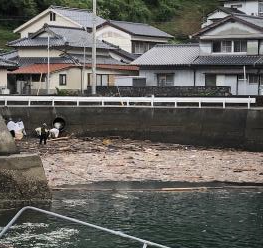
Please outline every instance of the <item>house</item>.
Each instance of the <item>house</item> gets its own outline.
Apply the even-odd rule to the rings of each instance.
[[[44,27],[29,36],[8,43],[8,45],[17,51],[9,54],[9,59],[18,63],[19,68],[9,73],[10,77],[15,77],[15,88],[13,93],[26,94],[44,94],[48,93],[52,94],[56,93],[56,88],[77,92],[84,92],[91,83],[91,63],[92,41],[92,34],[82,28],[55,26],[50,26],[45,23]],[[114,84],[115,76],[125,75],[138,75],[138,68],[128,64],[134,59],[133,55],[116,47],[101,41],[97,40],[97,85],[103,85],[105,86]],[[50,76],[48,81],[48,74]]]
[[[263,1],[261,0],[219,0],[223,3],[223,7],[220,7],[208,15],[205,22],[203,23],[202,28],[210,25],[224,18],[233,14],[240,14],[256,16],[263,16]]]
[[[106,20],[100,17],[97,17],[97,38],[100,40],[104,40],[112,44],[120,47],[121,49],[130,53],[141,54],[151,48],[155,45],[161,43],[167,43],[169,39],[174,37],[150,25],[142,23],[122,22],[123,21]],[[79,28],[83,28],[90,32],[92,31],[92,23],[93,13],[88,10],[84,9],[70,8],[58,6],[50,6],[50,7],[16,29],[14,31],[15,33],[19,33],[22,38],[28,37],[42,28],[45,24],[66,27]]]
[[[230,86],[232,95],[258,95],[261,91],[263,84],[263,17],[240,14],[232,14],[202,29],[191,37],[200,42],[195,45],[158,46],[144,54],[131,64],[140,66],[140,76],[145,76],[147,79],[147,85],[172,86]]]
[[[8,70],[17,68],[17,64],[11,61],[6,59],[0,58],[0,94],[2,94],[7,88],[7,78]]]
[[[158,45],[153,48],[131,63],[140,67],[140,76],[146,78],[146,86],[158,86],[162,87],[169,86],[195,86],[196,77],[195,70],[190,66],[193,62],[199,55],[199,44],[194,44],[171,45],[165,44],[167,45]]]

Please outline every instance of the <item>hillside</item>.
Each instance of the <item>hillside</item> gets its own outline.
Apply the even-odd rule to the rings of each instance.
[[[188,35],[198,30],[203,19],[207,14],[218,6],[218,0],[97,0],[98,2],[99,15],[107,19],[123,20],[128,21],[149,23],[175,36],[175,42],[183,42],[188,39]],[[7,48],[3,45],[8,41],[15,39],[17,36],[12,33],[13,29],[31,18],[45,9],[51,4],[71,7],[86,8],[91,9],[92,4],[92,0],[1,0],[2,3],[0,7],[0,13],[1,17],[0,22],[0,48]]]

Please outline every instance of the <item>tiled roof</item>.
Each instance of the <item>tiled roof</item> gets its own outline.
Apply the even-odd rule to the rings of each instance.
[[[45,74],[48,72],[48,68],[47,64],[35,64],[23,67],[22,67],[14,71],[8,73],[11,74]],[[140,69],[136,66],[128,65],[117,65],[97,64],[97,68],[107,69],[116,70],[133,71],[137,71]],[[50,64],[50,73],[53,73],[62,70],[66,70],[70,68],[79,67],[73,64]],[[86,64],[86,68],[91,68],[91,64]]]
[[[73,47],[92,47],[92,34],[87,32],[83,29],[52,26],[45,26],[40,32],[49,32],[53,33],[57,37],[50,37],[50,46],[57,47],[62,47],[66,45]],[[14,47],[46,47],[48,43],[48,37],[38,37],[40,30],[34,35],[33,35],[28,38],[24,38],[13,41],[8,43],[9,46]],[[101,41],[97,40],[97,48],[104,49],[114,49],[110,46]]]
[[[46,73],[48,72],[48,68],[47,64],[35,64],[23,67],[22,67],[14,71],[10,72],[10,74],[37,74]],[[50,64],[50,73],[64,69],[66,69],[75,65],[70,64]]]
[[[98,65],[99,64],[117,65],[126,65],[126,63],[124,63],[113,58],[109,55],[101,56],[103,55],[97,55],[96,60]],[[84,62],[84,56],[80,54],[74,54],[71,53],[63,55],[66,56],[68,55],[68,58],[72,58],[72,60],[79,62],[81,64],[85,63]],[[85,61],[86,64],[92,63],[92,59],[91,56],[86,56]]]
[[[1,58],[0,59],[0,68],[13,68],[19,66],[17,64],[9,60],[8,60]]]
[[[209,55],[211,56],[200,56],[191,64],[196,65],[242,65],[240,66],[247,65],[251,65],[262,64],[263,62],[263,56],[258,56],[246,55],[242,56],[237,55],[233,56],[229,55],[219,56]]]
[[[20,67],[21,66],[25,66],[35,64],[47,64],[47,57],[18,57],[17,60],[16,60]],[[50,57],[50,64],[71,64],[73,63],[72,59],[64,57]]]
[[[91,11],[83,9],[71,8],[64,7],[58,6],[50,6],[50,10],[51,9],[60,14],[70,19],[84,27],[88,28],[92,28],[92,19],[93,15]],[[97,25],[100,25],[106,21],[102,18],[101,17],[97,17]]]
[[[199,45],[197,44],[184,44],[180,45],[158,45],[153,48],[144,54],[133,62],[131,63],[133,64],[141,66],[157,66],[182,65],[190,65],[199,55]]]
[[[228,14],[245,14],[245,13],[235,8],[221,7],[218,8],[218,9]]]
[[[235,15],[235,17],[236,17],[251,24],[261,28],[263,28],[263,18],[261,17],[252,16],[248,15]]]
[[[109,23],[113,24],[114,26],[118,27],[123,30],[128,32],[129,33],[134,35],[145,36],[158,37],[169,38],[173,38],[173,36],[169,34],[154,27],[147,24],[141,23],[135,23],[131,22],[119,21],[110,20]]]

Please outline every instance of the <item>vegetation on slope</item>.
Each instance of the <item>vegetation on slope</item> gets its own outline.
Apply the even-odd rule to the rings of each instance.
[[[107,19],[121,20],[137,22],[143,22],[151,24],[175,36],[175,39],[182,42],[188,39],[188,35],[198,30],[203,19],[207,14],[218,6],[218,0],[97,0],[98,4],[99,14],[103,17]],[[7,40],[11,40],[15,37],[11,34],[11,30],[45,9],[52,4],[63,6],[92,9],[92,0],[1,0],[0,11],[0,26],[5,27],[0,30],[0,48]]]

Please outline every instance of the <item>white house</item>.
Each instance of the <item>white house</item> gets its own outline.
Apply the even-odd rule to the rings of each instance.
[[[140,67],[140,76],[147,76],[147,85],[173,86],[230,86],[232,95],[258,95],[261,91],[263,84],[263,18],[249,15],[239,14],[235,14],[226,17],[202,29],[192,37],[199,40],[199,44],[194,45],[168,46],[157,46],[131,63]]]
[[[163,43],[167,43],[169,39],[174,37],[154,27],[147,24],[141,23],[124,22],[120,21],[106,20],[100,17],[97,17],[97,39],[104,40],[114,45],[118,46],[122,49],[130,53],[141,54],[151,48],[156,44]],[[92,31],[92,23],[93,13],[85,9],[70,8],[58,6],[50,6],[48,9],[42,12],[27,22],[15,29],[14,32],[20,34],[22,38],[28,37],[42,28],[45,24],[66,27],[79,28],[83,28],[90,32]]]
[[[203,23],[202,27],[205,27],[226,17],[233,14],[240,14],[256,16],[263,16],[263,1],[261,0],[221,0],[222,4],[223,2],[223,7],[219,7],[219,8],[208,15],[205,22]]]

